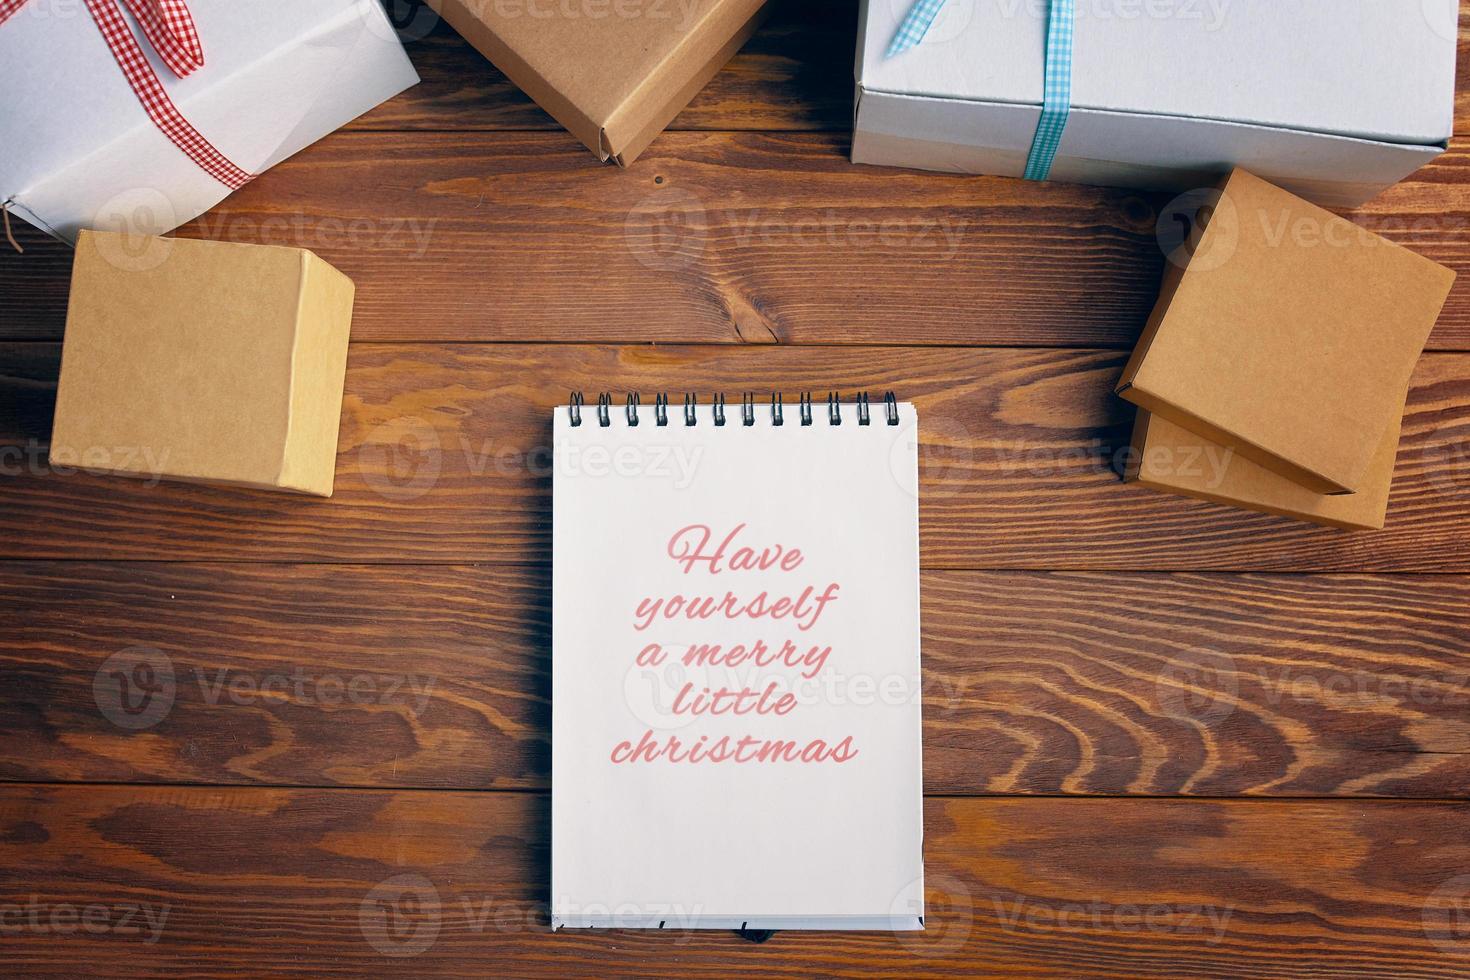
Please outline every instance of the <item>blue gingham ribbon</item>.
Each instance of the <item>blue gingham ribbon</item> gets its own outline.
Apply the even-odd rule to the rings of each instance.
[[[885,57],[892,57],[920,44],[946,0],[918,0],[910,10],[892,40]]]
[[[1044,89],[1042,111],[1029,153],[1024,175],[1025,179],[1040,181],[1048,179],[1055,156],[1068,120],[1071,102],[1073,43],[1075,14],[1074,0],[1050,0],[1047,32]],[[946,0],[918,0],[905,17],[889,46],[886,56],[891,57],[908,50],[922,41]]]

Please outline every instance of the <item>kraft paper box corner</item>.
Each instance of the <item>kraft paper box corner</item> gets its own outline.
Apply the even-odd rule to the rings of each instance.
[[[228,196],[231,188],[194,161],[149,117],[87,5],[69,0],[27,0],[0,24],[0,85],[7,94],[0,104],[0,198],[16,214],[58,238],[73,242],[82,228],[162,234],[202,214]],[[418,77],[378,0],[315,0],[280,4],[271,0],[187,0],[203,53],[203,65],[181,78],[164,62],[139,26],[116,0],[102,0],[99,10],[113,5],[152,73],[184,121],[240,171],[257,175],[417,82]]]
[[[350,279],[309,251],[293,248],[83,232],[76,250],[50,454],[53,466],[141,477],[293,491],[320,496],[332,494],[354,286]]]
[[[1385,522],[1400,435],[1401,417],[1396,417],[1378,445],[1360,492],[1344,495],[1321,495],[1163,418],[1139,408],[1125,481],[1158,490],[1349,530],[1381,529]]]
[[[1195,188],[1238,165],[1319,203],[1355,207],[1441,155],[1453,130],[1458,0],[1298,0],[1288,3],[1199,0],[1079,0],[1075,5],[1070,111],[1050,174],[1051,180],[1164,190]],[[853,162],[1007,176],[1022,175],[1042,108],[1048,17],[1060,0],[947,0],[919,45],[888,58],[885,52],[915,0],[864,0],[858,46]]]
[[[428,4],[514,83],[605,162],[611,159],[622,167],[632,163],[753,34],[768,11],[770,0],[696,0],[692,2],[653,0],[607,3],[597,0],[538,5],[532,0],[428,0]]]
[[[1246,173],[1236,170],[1217,191],[1201,194],[1198,212],[1184,217],[1202,227],[1170,255],[1159,299],[1116,389],[1124,398],[1319,494],[1349,493],[1367,488],[1369,471],[1388,428],[1400,416],[1409,379],[1454,281],[1454,272]]]

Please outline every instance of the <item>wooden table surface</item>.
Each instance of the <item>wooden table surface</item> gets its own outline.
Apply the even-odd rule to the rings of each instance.
[[[789,3],[628,171],[602,166],[441,24],[407,23],[422,84],[265,175],[179,234],[312,247],[359,284],[333,500],[50,472],[44,461],[64,317],[70,252],[18,227],[27,254],[0,257],[0,678],[0,971],[7,975],[480,974],[511,976],[881,975],[1470,977],[1470,279],[1454,291],[1413,380],[1387,531],[1349,534],[1124,487],[1111,470],[1133,416],[1109,391],[1155,297],[1163,260],[1153,229],[1168,195],[855,167],[847,161],[855,5]],[[921,413],[926,835],[930,930],[920,935],[780,933],[761,946],[728,934],[550,933],[547,925],[549,717],[549,410],[572,389],[900,391]],[[1470,141],[1459,136],[1442,159],[1350,216],[1464,273],[1470,268]]]

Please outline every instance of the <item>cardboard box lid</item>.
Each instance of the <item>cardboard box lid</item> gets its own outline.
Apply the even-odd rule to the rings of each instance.
[[[225,199],[229,190],[188,158],[148,118],[83,3],[31,0],[0,27],[0,85],[8,96],[0,102],[0,201],[11,200],[15,212],[50,233],[71,241],[82,227],[163,234]],[[173,75],[147,43],[142,45],[155,72],[182,114],[227,157],[249,172],[260,173],[419,80],[378,0],[327,0],[282,4],[266,0],[189,0],[205,54],[205,66],[183,80]]]
[[[1149,0],[1085,0],[1076,5],[1072,104],[1079,108],[1214,119],[1420,145],[1446,142],[1453,131],[1458,0],[1292,0]],[[945,98],[1040,106],[1042,98],[1046,16],[1050,4],[1039,0],[993,0],[946,3],[922,44],[890,59],[884,54],[913,0],[865,0],[865,29],[860,40],[857,79],[862,89]]]
[[[673,118],[752,33],[765,11],[767,0],[581,0],[568,4],[539,3],[534,0],[428,0],[429,4],[516,84],[601,158],[629,164]]]
[[[1124,479],[1155,489],[1346,529],[1378,529],[1384,526],[1400,435],[1401,415],[1392,422],[1377,447],[1360,492],[1344,495],[1321,495],[1161,417],[1140,408],[1132,440],[1132,457]]]
[[[326,496],[331,494],[353,292],[351,281],[315,255],[302,249],[82,232],[76,252],[51,448],[53,462],[90,470],[245,486],[289,489]]]
[[[1118,386],[1122,396],[1321,493],[1359,490],[1389,422],[1400,412],[1410,376],[1456,275],[1450,270],[1239,170],[1228,178],[1213,206],[1199,213],[1207,222],[1191,257],[1174,255],[1188,265],[1168,264],[1160,299]]]

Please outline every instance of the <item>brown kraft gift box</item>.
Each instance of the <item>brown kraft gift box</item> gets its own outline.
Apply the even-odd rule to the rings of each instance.
[[[1385,521],[1400,435],[1400,417],[1391,422],[1367,471],[1362,489],[1352,494],[1320,495],[1273,471],[1260,466],[1224,446],[1218,445],[1161,417],[1139,409],[1125,481],[1158,490],[1346,529],[1382,529]]]
[[[328,497],[332,493],[354,283],[308,250],[83,231],[77,244],[50,453],[52,465],[141,477],[285,490]]]
[[[1409,378],[1454,280],[1455,273],[1238,169],[1228,177],[1212,207],[1200,209],[1204,227],[1190,256],[1171,256],[1159,301],[1116,390],[1122,397],[1317,493],[1338,494],[1366,489],[1386,432],[1400,415]]]
[[[632,162],[748,40],[765,15],[769,0],[428,0],[429,5],[512,81],[603,160],[625,165]]]

